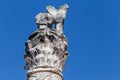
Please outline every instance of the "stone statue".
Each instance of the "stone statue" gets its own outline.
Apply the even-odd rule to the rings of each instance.
[[[55,25],[57,32],[63,34],[63,30],[64,20],[66,18],[66,14],[69,7],[67,4],[64,4],[63,7],[62,5],[58,11],[55,7],[51,6],[47,6],[46,10],[47,8],[47,13],[40,13],[35,17],[36,23],[37,24],[39,28],[46,28],[45,25],[49,25],[47,27],[51,28],[52,25],[50,24],[55,24]]]
[[[37,30],[30,35],[28,41],[26,41],[26,55],[25,53],[24,57],[26,61],[25,69],[29,70],[27,74],[28,80],[63,80],[62,73],[63,68],[64,70],[64,65],[66,60],[68,56],[67,48],[68,42],[66,38],[63,33],[64,19],[65,21],[67,11],[69,7],[66,3],[65,5],[61,6],[60,9],[57,10],[56,8],[52,6],[49,6],[45,9],[47,9],[47,12],[45,13],[39,13],[39,14],[35,16],[35,20],[38,28],[37,29]],[[54,23],[55,27],[55,28],[52,27]]]

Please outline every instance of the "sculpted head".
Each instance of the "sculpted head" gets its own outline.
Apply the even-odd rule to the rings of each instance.
[[[61,9],[67,10],[69,7],[67,4],[62,5],[64,6],[60,6]]]

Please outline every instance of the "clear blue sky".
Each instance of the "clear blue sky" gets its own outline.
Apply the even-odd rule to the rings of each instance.
[[[64,32],[67,37],[69,41],[69,45],[68,49],[69,53],[69,57],[66,63],[66,66],[64,72],[63,72],[65,80],[120,80],[120,0],[0,0],[0,80],[26,80],[26,72],[23,68],[25,62],[23,58],[24,52],[25,54],[24,48],[25,48],[24,44],[30,34],[36,29],[36,25],[34,21],[34,16],[40,12],[45,12],[46,10],[45,9],[47,5],[52,5],[57,7],[57,8],[65,3],[69,4],[70,8],[68,12],[67,17],[65,21],[65,27]]]

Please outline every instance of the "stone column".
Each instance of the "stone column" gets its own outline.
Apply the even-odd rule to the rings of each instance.
[[[63,33],[63,29],[64,21],[68,7],[68,5],[66,4],[62,6],[61,6],[59,10],[55,9],[53,6],[49,6],[45,9],[47,9],[47,12],[45,13],[39,13],[35,18],[37,26],[38,26],[36,31],[33,32],[29,37],[25,44],[26,46],[26,55],[25,53],[24,57],[26,61],[26,64],[24,68],[27,70],[28,70],[27,75],[28,80],[63,80],[63,77],[62,72],[64,68],[65,62],[68,56],[67,48],[68,42],[64,34]],[[52,28],[52,24],[55,24],[56,26],[56,28]]]

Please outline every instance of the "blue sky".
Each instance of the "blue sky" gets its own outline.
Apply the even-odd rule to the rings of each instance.
[[[46,10],[45,9],[47,5],[52,5],[58,8],[61,4],[62,5],[66,3],[69,4],[70,8],[67,14],[67,19],[66,17],[65,23],[64,32],[68,39],[69,43],[68,49],[69,53],[69,57],[66,63],[66,66],[63,73],[64,75],[64,80],[120,80],[120,0],[0,0],[0,52],[1,56],[0,57],[0,80],[26,80],[26,72],[23,68],[23,67],[25,63],[23,56],[25,53],[24,48],[25,48],[24,44],[30,34],[36,29],[36,25],[34,21],[34,16],[40,12],[45,12]]]

